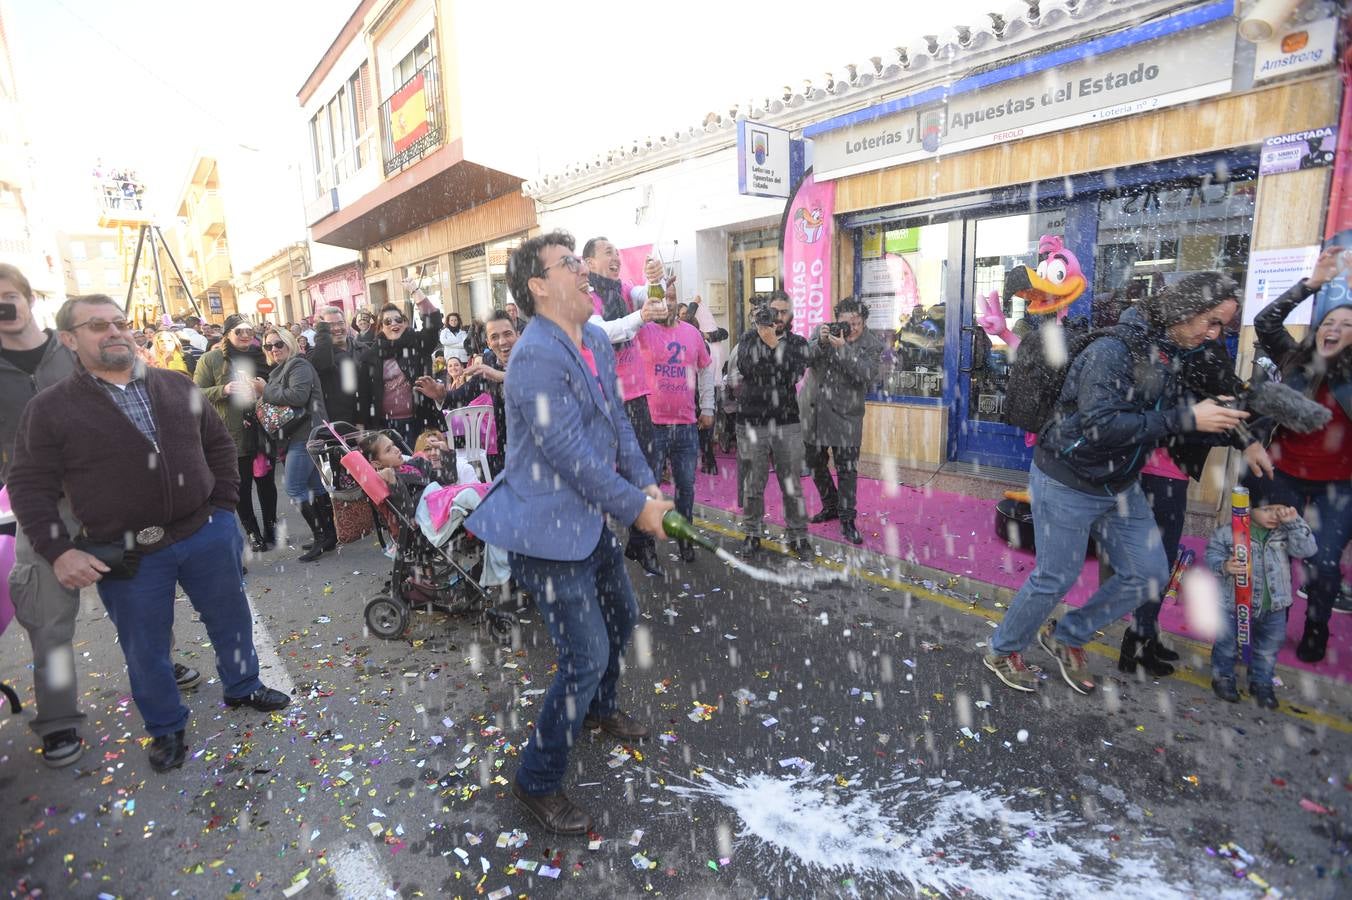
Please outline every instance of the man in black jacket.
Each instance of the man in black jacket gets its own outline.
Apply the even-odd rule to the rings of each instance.
[[[739,455],[745,467],[739,471],[743,496],[743,528],[746,534],[743,552],[753,556],[760,552],[763,533],[764,493],[771,456],[784,500],[787,540],[790,552],[808,561],[815,555],[807,538],[806,508],[800,477],[805,459],[796,389],[808,365],[808,341],[791,331],[792,309],[788,294],[778,290],[768,298],[752,297],[754,328],[743,334],[736,349],[736,362],[741,381],[737,434]]]
[[[1237,285],[1223,274],[1202,272],[1189,276],[1160,295],[1141,302],[1141,320],[1119,326],[1116,333],[1093,340],[1070,364],[1057,403],[1056,415],[1040,432],[1029,479],[1036,533],[1037,567],[1010,603],[1009,611],[993,635],[983,663],[1007,685],[1021,691],[1036,691],[1037,679],[1022,660],[1022,652],[1035,639],[1057,663],[1064,680],[1080,694],[1090,694],[1096,686],[1084,649],[1095,633],[1158,594],[1170,576],[1158,529],[1137,477],[1156,446],[1187,435],[1221,435],[1249,416],[1209,399],[1192,403],[1177,378],[1181,355],[1218,336],[1237,311]],[[1091,535],[1115,571],[1082,606],[1058,620],[1047,618],[1079,576]]]
[[[316,310],[315,339],[314,346],[307,358],[318,372],[326,410],[331,420],[359,424],[358,415],[361,408],[357,394],[359,385],[357,362],[360,351],[355,341],[347,332],[347,326],[343,310],[335,306],[323,306]]]

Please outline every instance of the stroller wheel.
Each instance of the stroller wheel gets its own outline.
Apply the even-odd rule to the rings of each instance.
[[[394,639],[400,637],[409,626],[409,609],[401,602],[381,594],[369,601],[364,611],[365,621],[372,632],[382,639]]]

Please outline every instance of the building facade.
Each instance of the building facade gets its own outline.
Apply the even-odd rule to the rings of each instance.
[[[457,30],[457,3],[446,0],[363,0],[298,93],[309,150],[304,178],[307,218],[313,242],[358,252],[360,279],[340,266],[316,265],[317,274],[306,281],[307,294],[375,308],[389,302],[402,303],[415,285],[444,310],[481,318],[505,300],[505,261],[508,252],[535,227],[535,206],[520,193],[521,178],[495,168],[490,145],[475,140],[493,126],[466,113],[458,93],[469,37]]]
[[[304,319],[307,315],[302,286],[310,267],[309,244],[304,241],[298,241],[281,248],[247,270],[241,271],[235,283],[238,306],[241,312],[257,323],[289,324]]]
[[[213,157],[198,155],[194,161],[177,205],[178,226],[169,237],[169,242],[203,317],[210,322],[221,323],[225,317],[237,312],[253,312],[240,309],[237,301],[224,206],[221,196],[221,179],[217,162]],[[178,281],[162,259],[161,269],[167,285]]]
[[[738,332],[750,292],[783,287],[793,295],[798,322],[830,320],[830,302],[853,294],[871,307],[869,323],[889,348],[866,405],[863,453],[866,469],[908,483],[937,472],[958,479],[950,488],[991,495],[1024,481],[1032,455],[1022,433],[1000,421],[1011,353],[999,338],[987,339],[977,323],[993,294],[1009,324],[1022,328],[1023,300],[1003,296],[1004,274],[1021,265],[1037,266],[1042,236],[1060,239],[1076,260],[1085,288],[1068,312],[1100,324],[1113,321],[1125,306],[1201,269],[1223,269],[1246,287],[1245,323],[1281,281],[1273,269],[1297,270],[1322,240],[1342,86],[1337,70],[1338,7],[1323,0],[1294,1],[1270,38],[1257,44],[1240,36],[1239,24],[1253,4],[1164,0],[1040,2],[1018,17],[993,16],[982,26],[962,27],[849,69],[849,77],[784,95],[655,142],[636,143],[524,186],[539,205],[541,226],[608,234],[624,247],[654,243],[679,265],[683,300],[701,292],[721,324]],[[754,199],[737,194],[753,130],[802,140],[814,192],[811,202]],[[802,237],[829,242],[815,283],[783,271],[783,222]],[[1207,476],[1191,490],[1195,511],[1213,511],[1226,486],[1225,453],[1213,453]],[[1251,366],[1252,329],[1246,326],[1229,337],[1243,373]],[[1308,146],[1303,162],[1264,164],[1276,144],[1293,160]]]

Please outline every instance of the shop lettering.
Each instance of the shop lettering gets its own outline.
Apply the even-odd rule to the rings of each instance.
[[[1332,137],[1334,132],[1331,126],[1307,131],[1271,137],[1265,140],[1265,146],[1280,146],[1289,142]]]
[[[820,311],[825,304],[824,285],[822,278],[824,266],[821,260],[813,260],[810,264],[800,260],[793,263],[790,293],[796,310],[804,305],[810,311],[815,310]],[[820,317],[814,319],[810,314],[809,321],[820,321]]]
[[[1323,59],[1325,51],[1321,47],[1265,61],[1258,71],[1261,73],[1280,70],[1291,66],[1303,64],[1317,64]]]
[[[1080,79],[1077,86],[1079,97],[1091,96],[1098,93],[1125,88],[1129,86],[1156,79],[1159,75],[1159,67],[1155,65],[1147,66],[1143,63],[1139,63],[1136,68],[1128,72],[1116,73],[1108,70],[1102,77]]]
[[[845,149],[847,155],[875,149],[900,142],[911,143],[916,142],[914,127],[887,132],[873,137],[845,141]]]
[[[1001,118],[1007,115],[1012,115],[1031,110],[1035,107],[1036,101],[1032,96],[1025,98],[1009,98],[1001,105],[988,107],[964,113],[954,114],[951,120],[955,129],[966,129],[975,123]]]

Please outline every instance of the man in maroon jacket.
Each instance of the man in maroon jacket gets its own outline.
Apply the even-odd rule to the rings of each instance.
[[[291,698],[261,684],[241,566],[242,542],[234,511],[238,493],[236,448],[224,424],[191,381],[176,372],[145,367],[138,358],[130,326],[118,305],[106,295],[73,296],[56,315],[60,341],[77,355],[77,372],[37,394],[24,409],[8,485],[15,514],[35,550],[52,564],[57,580],[71,590],[96,585],[123,647],[134,699],[152,739],[148,761],[158,772],[181,766],[187,754],[185,731],[190,712],[180,698],[170,655],[175,582],[182,584],[209,633],[228,706],[270,711],[283,709]],[[84,529],[81,535],[69,535],[57,508],[63,492]],[[119,575],[115,563],[140,555],[134,573]]]

